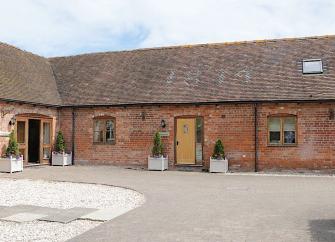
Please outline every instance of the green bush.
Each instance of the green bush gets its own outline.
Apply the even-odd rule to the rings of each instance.
[[[65,150],[65,144],[64,137],[61,131],[60,130],[57,134],[56,143],[55,148],[56,152],[63,153]]]
[[[154,145],[152,149],[152,156],[155,157],[160,157],[162,156],[163,146],[161,139],[160,133],[158,132],[156,132],[154,136]]]
[[[212,157],[216,159],[225,159],[225,156],[224,147],[221,140],[219,139],[218,139],[215,144],[214,149],[214,151]]]
[[[9,156],[19,156],[20,154],[18,144],[15,138],[14,132],[11,132],[9,139],[8,147],[7,147],[6,151],[6,155]]]

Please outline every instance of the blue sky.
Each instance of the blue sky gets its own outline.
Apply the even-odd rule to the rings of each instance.
[[[1,7],[0,24],[0,41],[8,43],[43,56],[59,56],[104,51],[108,51],[176,45],[232,41],[275,38],[335,34],[335,0],[329,0],[183,0],[50,0],[0,0]]]

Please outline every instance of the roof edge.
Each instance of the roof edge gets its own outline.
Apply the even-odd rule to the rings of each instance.
[[[59,108],[62,106],[60,105],[52,104],[42,103],[26,101],[22,100],[8,99],[4,98],[0,98],[0,101],[10,103],[27,104],[29,105],[38,106],[48,107]]]
[[[176,106],[187,105],[193,105],[197,106],[202,105],[211,105],[230,104],[234,105],[235,104],[256,104],[275,103],[273,104],[282,103],[326,103],[335,102],[335,98],[333,99],[324,99],[302,100],[303,99],[289,100],[285,99],[281,100],[256,100],[234,101],[227,101],[205,102],[193,102],[171,103],[136,103],[114,104],[92,104],[70,105],[59,105],[40,103],[12,99],[0,98],[0,101],[10,103],[26,104],[36,106],[56,108],[84,108],[107,107],[133,107],[140,106],[138,107],[151,106],[165,106],[172,105]]]
[[[251,40],[243,41],[232,41],[222,42],[204,43],[194,44],[176,45],[157,47],[142,48],[126,50],[107,51],[97,52],[86,53],[73,55],[48,57],[47,59],[49,60],[63,58],[67,58],[84,56],[97,55],[102,55],[112,53],[124,53],[144,51],[157,50],[175,49],[180,48],[206,47],[227,46],[235,45],[252,44],[262,44],[275,42],[282,41],[299,41],[316,39],[320,39],[335,38],[335,33],[330,35],[322,35],[299,37],[292,37],[280,38]]]
[[[293,100],[256,100],[234,101],[228,101],[206,102],[194,102],[172,103],[137,103],[115,104],[93,104],[71,105],[61,105],[61,108],[85,108],[106,107],[120,107],[143,106],[165,106],[172,105],[176,106],[187,105],[210,105],[231,104],[251,104],[272,103],[324,103],[335,102],[335,99],[323,99],[303,100],[299,99],[295,100],[291,99]]]

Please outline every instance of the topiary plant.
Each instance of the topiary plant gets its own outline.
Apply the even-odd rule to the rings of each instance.
[[[55,148],[56,152],[63,153],[65,150],[65,144],[64,137],[61,131],[60,130],[57,134],[56,143]]]
[[[214,151],[212,157],[216,159],[225,159],[225,156],[224,147],[221,140],[219,139],[218,139],[215,144],[214,149]]]
[[[9,141],[8,146],[6,150],[6,155],[9,156],[19,156],[20,154],[18,144],[15,137],[14,132],[12,131],[9,137]]]
[[[152,149],[152,156],[155,157],[160,157],[162,156],[163,146],[159,132],[156,132],[154,136],[154,145]]]

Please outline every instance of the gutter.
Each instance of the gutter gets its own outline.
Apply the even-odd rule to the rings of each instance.
[[[195,106],[204,105],[209,105],[232,104],[230,105],[239,104],[251,104],[272,103],[276,103],[274,104],[281,103],[324,103],[335,102],[335,99],[327,99],[303,100],[299,99],[285,100],[257,100],[235,101],[225,101],[203,102],[189,102],[175,103],[171,102],[157,103],[135,103],[113,104],[89,104],[67,105],[45,104],[41,103],[25,101],[17,100],[12,99],[0,98],[0,101],[6,102],[10,103],[10,102],[22,104],[28,104],[36,106],[50,107],[55,108],[83,108],[106,107],[132,107],[137,106],[141,107],[146,106],[163,106],[172,105],[176,106],[189,105],[197,105]]]
[[[254,106],[254,171],[257,172],[258,170],[258,107],[257,102]]]
[[[75,110],[76,109],[72,108],[72,164],[75,165],[75,129],[76,115]]]
[[[47,104],[35,102],[24,101],[12,99],[2,98],[0,98],[0,101],[10,103],[28,104],[30,105],[37,106],[49,107],[58,108],[62,107],[61,105],[49,104]]]
[[[251,104],[272,103],[276,103],[274,104],[281,103],[320,103],[335,102],[335,99],[305,100],[301,100],[297,99],[295,100],[291,99],[293,100],[258,100],[236,101],[227,101],[205,102],[189,102],[175,103],[171,102],[159,103],[135,103],[113,104],[90,104],[68,105],[63,105],[59,107],[64,108],[84,108],[105,107],[132,107],[137,106],[141,107],[148,106],[163,106],[172,105],[176,106],[189,105],[210,105],[231,104]]]

